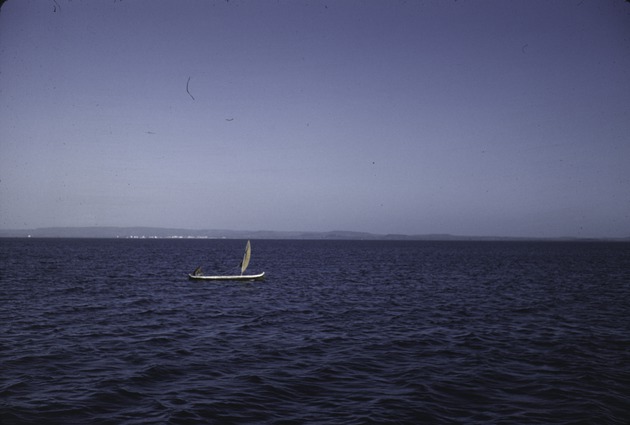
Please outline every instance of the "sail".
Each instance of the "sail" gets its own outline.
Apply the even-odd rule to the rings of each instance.
[[[247,267],[249,263],[251,254],[251,248],[250,241],[248,240],[245,251],[243,259],[241,263],[241,275],[243,274]]]

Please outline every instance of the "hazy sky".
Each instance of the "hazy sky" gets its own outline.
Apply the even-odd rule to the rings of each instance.
[[[58,226],[148,226],[250,230],[350,230],[382,233],[532,236],[630,236],[630,3],[620,0],[443,0],[324,0],[187,0],[7,0],[0,11],[0,229]]]

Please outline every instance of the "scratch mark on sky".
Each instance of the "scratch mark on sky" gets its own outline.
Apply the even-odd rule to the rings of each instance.
[[[190,97],[194,100],[195,100],[195,99],[191,93],[190,94],[189,87],[189,83],[191,78],[189,75],[186,86],[186,90]]]

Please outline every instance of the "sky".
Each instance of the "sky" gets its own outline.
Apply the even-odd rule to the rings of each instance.
[[[201,229],[304,231],[346,230],[379,233],[544,237],[629,237],[630,227],[630,3],[622,0],[228,0],[7,0],[0,9],[0,229],[24,229],[55,226],[148,226]]]

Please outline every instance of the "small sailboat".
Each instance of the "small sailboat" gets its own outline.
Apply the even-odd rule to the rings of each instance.
[[[196,280],[211,280],[215,281],[228,280],[243,281],[260,280],[264,278],[264,272],[258,274],[246,275],[244,273],[249,264],[251,256],[251,244],[248,239],[243,258],[240,264],[241,274],[239,275],[204,275],[199,266],[194,272],[189,274],[189,279]]]

